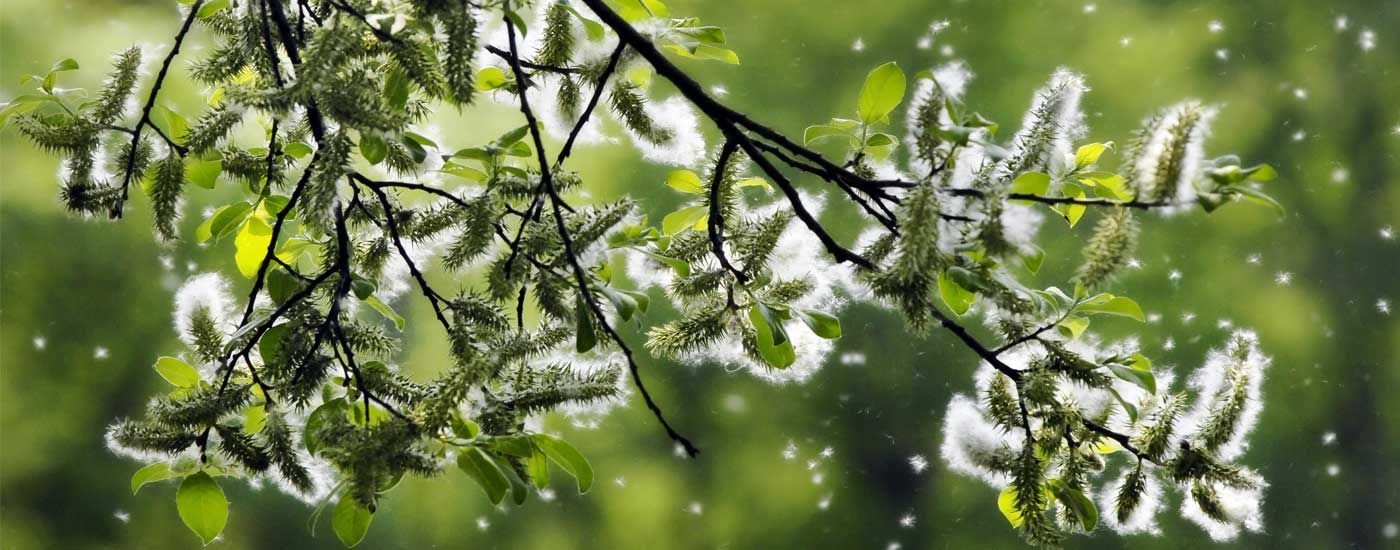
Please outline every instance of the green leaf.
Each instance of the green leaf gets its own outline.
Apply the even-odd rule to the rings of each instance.
[[[71,58],[66,58],[54,64],[50,70],[50,73],[78,70],[79,69],[79,65],[77,61]]]
[[[594,478],[594,474],[591,466],[587,459],[570,444],[563,440],[546,434],[532,434],[531,438],[535,445],[551,460],[576,479],[580,494],[586,493],[591,488]]]
[[[171,470],[169,463],[165,462],[159,462],[142,468],[135,473],[131,479],[131,489],[134,495],[138,492],[140,488],[146,484],[171,479],[179,475]]]
[[[360,152],[363,158],[372,165],[380,164],[387,157],[388,149],[386,142],[378,136],[369,134],[362,134],[359,143]]]
[[[351,288],[354,295],[358,298],[362,300],[368,299],[377,290],[377,286],[374,282],[362,277],[354,276],[351,283]]]
[[[579,22],[583,25],[589,40],[596,41],[603,39],[606,31],[603,25],[585,17],[579,12],[572,7],[566,5],[565,8],[572,13]]]
[[[1058,478],[1050,482],[1051,491],[1054,495],[1070,512],[1086,532],[1093,530],[1097,524],[1098,514],[1096,507],[1081,491],[1066,484]]]
[[[198,371],[180,359],[168,356],[159,358],[153,368],[167,381],[176,387],[187,388],[192,388],[197,386],[201,379]]]
[[[256,217],[250,217],[239,232],[235,239],[235,261],[241,274],[250,279],[256,276],[268,252],[269,246],[272,241],[272,228],[264,221]]]
[[[1107,142],[1105,143],[1092,143],[1079,147],[1076,153],[1075,159],[1076,169],[1081,170],[1096,163],[1103,153],[1113,147],[1113,142]]]
[[[821,311],[793,308],[792,312],[808,326],[814,334],[825,339],[836,339],[841,337],[842,330],[839,318]]]
[[[1123,408],[1129,418],[1130,422],[1136,423],[1138,418],[1139,413],[1137,407],[1125,400],[1115,389],[1109,387],[1109,391],[1115,398]]]
[[[770,308],[760,303],[754,303],[749,310],[748,316],[751,324],[756,334],[756,345],[761,356],[767,364],[778,369],[783,369],[791,365],[796,360],[795,351],[781,323],[777,321],[773,312]]]
[[[267,289],[270,297],[274,303],[280,306],[286,302],[292,296],[302,288],[301,282],[294,276],[284,269],[279,266],[274,269],[270,269],[267,275]]]
[[[475,83],[476,90],[485,92],[497,89],[505,86],[509,80],[505,72],[501,68],[495,67],[486,67],[477,72]]]
[[[176,500],[178,512],[184,524],[200,537],[206,546],[219,535],[226,525],[228,514],[228,503],[221,488],[207,473],[200,471],[185,478],[178,489]]]
[[[265,427],[269,415],[265,406],[261,404],[247,406],[244,411],[244,432],[250,435],[255,435],[261,432]],[[261,389],[254,385],[254,389],[261,393]]]
[[[1048,174],[1040,172],[1027,172],[1017,176],[1013,181],[1009,192],[1013,193],[1035,195],[1044,195],[1048,190],[1051,180]]]
[[[187,162],[187,176],[191,183],[200,187],[211,190],[215,188],[217,179],[222,172],[223,164],[222,159],[217,159],[208,161],[194,160]]]
[[[731,50],[701,43],[686,45],[672,43],[663,45],[666,49],[684,57],[699,60],[717,60],[736,65],[741,64],[737,53]]]
[[[1254,188],[1242,185],[1225,188],[1224,191],[1235,193],[1252,202],[1271,207],[1276,210],[1280,216],[1286,214],[1286,210],[1281,203],[1269,195]]]
[[[1064,335],[1072,340],[1077,339],[1086,331],[1090,324],[1090,319],[1078,316],[1073,316],[1065,319],[1057,325],[1057,329]]]
[[[666,185],[685,193],[698,194],[703,193],[702,183],[699,177],[695,172],[688,170],[677,170],[670,173],[666,181]]]
[[[528,487],[520,477],[513,467],[502,457],[492,454],[486,455],[495,462],[497,467],[505,476],[510,488],[512,499],[516,505],[522,505],[527,500],[528,494]]]
[[[470,181],[481,182],[487,180],[487,175],[482,171],[472,168],[454,163],[445,163],[441,170],[442,172],[462,178]]]
[[[806,128],[803,135],[804,145],[809,145],[824,138],[833,137],[849,137],[851,134],[849,130],[829,125],[814,125]]]
[[[333,512],[332,519],[332,525],[338,539],[348,548],[352,548],[358,545],[366,535],[374,514],[355,499],[353,495],[348,492],[342,496]]]
[[[549,480],[549,470],[548,466],[549,462],[547,455],[532,441],[531,446],[532,453],[526,461],[526,465],[527,471],[533,483],[537,489],[542,490],[548,486]]]
[[[493,504],[499,504],[504,498],[506,492],[510,488],[510,484],[505,475],[491,458],[486,455],[482,450],[474,446],[464,448],[459,454],[457,460],[458,467],[480,486]]]
[[[592,312],[581,292],[576,294],[575,316],[576,320],[576,352],[581,353],[588,352],[597,345],[596,332],[593,323]]]
[[[295,142],[287,145],[283,150],[286,154],[296,159],[300,159],[313,152],[308,144],[300,142]]]
[[[998,498],[998,507],[1009,522],[1013,528],[1018,527],[1023,523],[1022,515],[1015,505],[1016,495],[1014,487],[1007,486],[1000,494]]]
[[[183,143],[183,138],[188,130],[188,121],[181,115],[163,105],[157,104],[152,108],[152,122],[168,136],[176,142]]]
[[[904,73],[895,62],[889,62],[878,67],[868,74],[858,100],[858,117],[867,124],[882,121],[887,122],[889,113],[901,102],[905,92],[906,79]]]
[[[1277,178],[1278,174],[1272,166],[1267,164],[1261,164],[1242,170],[1247,179],[1255,181],[1264,182],[1271,181]]]
[[[662,223],[662,230],[665,235],[674,235],[691,228],[698,230],[706,228],[708,220],[708,208],[702,205],[686,208],[673,212],[664,217]]]
[[[378,312],[386,318],[394,322],[399,331],[403,331],[406,322],[405,319],[392,308],[383,302],[377,296],[370,296],[362,301]]]
[[[321,426],[334,417],[338,415],[343,417],[347,415],[348,403],[342,398],[337,398],[325,402],[314,410],[308,417],[303,432],[303,443],[309,454],[315,456],[321,448],[321,443],[316,437],[317,432]]]
[[[252,210],[253,205],[247,202],[239,202],[222,207],[217,211],[196,230],[196,241],[202,243],[211,240],[218,240],[234,232]]]
[[[1128,317],[1141,321],[1145,321],[1145,316],[1141,308],[1134,300],[1124,297],[1105,294],[1099,296],[1107,296],[1107,299],[1091,299],[1078,306],[1077,311],[1093,314],[1107,314]]]
[[[265,331],[259,340],[258,345],[259,354],[265,362],[275,361],[279,354],[282,340],[289,329],[287,323],[271,327]]]
[[[1135,384],[1143,388],[1151,394],[1156,395],[1156,384],[1155,377],[1151,372],[1109,363],[1105,365],[1115,376],[1121,379]]]
[[[229,6],[229,0],[213,0],[205,3],[199,10],[197,14],[197,18],[204,19],[209,18],[219,11]]]
[[[951,311],[960,316],[967,312],[976,299],[976,295],[956,282],[946,272],[938,274],[938,284],[940,295]]]

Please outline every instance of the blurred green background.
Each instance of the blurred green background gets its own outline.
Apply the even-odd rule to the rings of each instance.
[[[1388,305],[1400,297],[1400,244],[1387,235],[1400,218],[1400,4],[1393,1],[1171,1],[933,0],[873,2],[790,0],[737,2],[673,0],[672,11],[725,27],[743,66],[679,62],[706,82],[728,88],[726,102],[790,133],[851,109],[865,72],[889,59],[913,71],[955,58],[965,59],[977,75],[968,92],[971,106],[1013,128],[1041,81],[1061,64],[1084,72],[1094,90],[1085,100],[1094,140],[1121,140],[1147,111],[1190,96],[1224,106],[1208,150],[1275,164],[1282,176],[1270,189],[1289,209],[1284,220],[1262,207],[1234,205],[1208,216],[1148,217],[1139,254],[1143,267],[1122,277],[1117,288],[1160,316],[1141,339],[1155,363],[1189,372],[1235,326],[1256,328],[1274,361],[1266,382],[1264,415],[1245,460],[1268,478],[1264,534],[1248,534],[1229,546],[1248,548],[1400,548],[1400,324]],[[557,479],[555,500],[494,511],[464,476],[408,481],[384,502],[363,548],[932,548],[1015,547],[1019,542],[996,508],[996,490],[948,471],[937,456],[943,410],[951,393],[971,391],[974,358],[944,333],[917,338],[890,314],[857,306],[844,313],[846,333],[826,367],[805,385],[774,386],[715,365],[693,368],[646,360],[645,375],[673,421],[705,450],[698,460],[678,459],[644,408],[634,402],[589,432],[552,419],[592,460],[601,482],[585,497]],[[153,239],[143,198],[126,222],[84,221],[65,214],[56,199],[57,161],[8,131],[0,133],[0,330],[0,549],[195,548],[198,540],[178,523],[171,483],[130,494],[127,479],[140,465],[104,449],[102,430],[114,416],[136,414],[162,382],[148,367],[156,356],[179,351],[170,317],[171,292],[191,270],[232,270],[228,245],[161,247]],[[178,24],[174,1],[4,0],[0,4],[0,99],[19,94],[18,79],[68,56],[82,62],[83,72],[65,74],[67,86],[92,86],[106,71],[110,53],[134,43],[167,45]],[[216,548],[340,548],[326,524],[313,539],[304,525],[310,508],[274,490],[224,483],[233,501],[230,524]],[[584,147],[575,162],[599,197],[638,196],[656,216],[680,200],[660,183],[669,168],[643,164],[627,146]],[[1073,537],[1069,547],[1194,548],[1211,541],[1177,515],[1175,497],[1161,518],[1165,537]],[[1062,284],[1090,222],[1073,231],[1048,222],[1041,243],[1061,259],[1042,272],[1038,284]],[[442,349],[435,332],[409,329],[405,362],[416,375],[429,376]],[[185,230],[198,223],[200,209],[237,192],[191,190]],[[951,22],[929,50],[915,46],[931,22]],[[508,111],[487,109],[473,115],[505,129]],[[447,130],[445,140],[469,145],[491,137]],[[1095,327],[1114,337],[1138,328],[1127,321]],[[410,325],[427,326],[421,303],[412,303]],[[865,365],[839,364],[844,352],[866,353]],[[163,98],[197,90],[178,79]],[[908,462],[920,454],[932,465],[920,474]],[[835,207],[824,215],[837,224],[851,211]]]

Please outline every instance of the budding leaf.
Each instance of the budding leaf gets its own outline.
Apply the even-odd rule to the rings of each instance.
[[[783,369],[791,365],[796,360],[795,351],[781,323],[776,319],[776,315],[771,309],[760,303],[755,303],[749,310],[748,316],[751,324],[756,334],[756,345],[764,361],[774,368]]]

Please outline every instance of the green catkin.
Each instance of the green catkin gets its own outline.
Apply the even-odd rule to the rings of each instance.
[[[114,65],[114,70],[98,97],[93,111],[92,118],[95,123],[100,125],[111,124],[118,120],[125,110],[127,102],[134,88],[137,75],[141,60],[141,51],[139,47],[133,46],[119,55]]]
[[[654,120],[646,113],[644,105],[645,101],[638,86],[630,81],[623,79],[617,79],[612,85],[609,95],[610,104],[613,111],[625,126],[644,140],[658,145],[662,145],[670,141],[672,134],[669,130],[657,127]]]
[[[173,240],[177,238],[176,223],[179,217],[178,211],[185,175],[183,160],[172,152],[156,166],[156,171],[151,180],[149,191],[155,221],[154,226],[162,239]]]
[[[1090,289],[1097,288],[1112,277],[1129,262],[1136,248],[1138,225],[1130,210],[1122,207],[1115,212],[1100,219],[1083,252],[1084,260],[1079,269],[1075,279],[1079,283]]]

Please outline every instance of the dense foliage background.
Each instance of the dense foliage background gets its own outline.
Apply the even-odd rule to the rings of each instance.
[[[725,27],[743,66],[681,62],[708,83],[725,87],[729,103],[793,134],[852,103],[867,70],[890,58],[915,71],[953,57],[966,59],[977,76],[968,93],[969,104],[1011,126],[1037,86],[1060,64],[1084,72],[1094,90],[1085,98],[1094,140],[1124,139],[1145,112],[1189,96],[1224,105],[1211,143],[1280,168],[1272,191],[1290,210],[1283,221],[1266,208],[1231,207],[1212,216],[1146,217],[1140,264],[1117,284],[1159,318],[1142,344],[1158,364],[1193,369],[1233,326],[1255,327],[1275,363],[1266,382],[1264,415],[1247,458],[1272,484],[1266,499],[1267,533],[1242,537],[1240,547],[1377,548],[1395,545],[1400,514],[1400,328],[1391,301],[1400,300],[1400,247],[1388,228],[1400,224],[1400,49],[1388,30],[1400,27],[1400,6],[1392,2],[1082,2],[1004,0],[859,3],[830,1],[673,2],[677,9]],[[409,480],[386,499],[366,548],[774,548],[778,547],[909,548],[1019,545],[985,485],[948,472],[938,458],[941,416],[950,393],[970,391],[975,357],[942,332],[916,339],[897,317],[867,306],[845,312],[846,333],[826,367],[805,385],[773,386],[715,366],[691,368],[647,360],[651,386],[672,417],[706,451],[695,462],[678,458],[639,405],[615,412],[594,429],[552,419],[592,460],[602,482],[583,498],[561,489],[554,500],[498,511],[461,475],[438,485]],[[124,223],[77,220],[55,201],[57,162],[7,132],[0,134],[0,284],[3,288],[0,390],[0,544],[7,548],[190,548],[198,544],[177,521],[169,484],[147,489],[165,497],[130,496],[126,479],[141,465],[106,452],[100,435],[113,416],[136,413],[160,380],[147,366],[179,347],[171,323],[170,293],[190,272],[233,268],[224,247],[159,246],[151,236],[143,199]],[[172,1],[5,0],[0,8],[0,98],[13,97],[20,77],[72,56],[86,69],[66,85],[93,86],[112,53],[132,43],[167,43],[178,23]],[[304,527],[309,508],[271,489],[260,493],[229,483],[233,517],[220,548],[340,548],[325,524],[313,539]],[[681,200],[661,184],[669,168],[644,164],[629,147],[584,147],[574,164],[604,199],[630,194],[660,215]],[[1123,539],[1106,533],[1072,542],[1082,547],[1193,547],[1209,539],[1172,513],[1162,515],[1167,537]],[[489,104],[439,124],[442,134],[462,140],[473,126],[486,138],[516,124],[510,108]],[[426,377],[445,354],[444,343],[433,331],[413,331],[403,364]],[[1046,224],[1051,257],[1076,258],[1079,244],[1062,225]],[[191,195],[183,231],[198,223],[200,209],[234,193],[225,189]],[[931,22],[950,21],[929,50],[915,44]],[[1042,278],[1060,280],[1074,265],[1051,260]],[[423,303],[412,304],[410,323],[428,321]],[[178,78],[164,99],[193,90]],[[916,455],[930,462],[922,473],[910,464]],[[838,228],[843,210],[825,215]],[[840,358],[863,353],[864,364]]]

